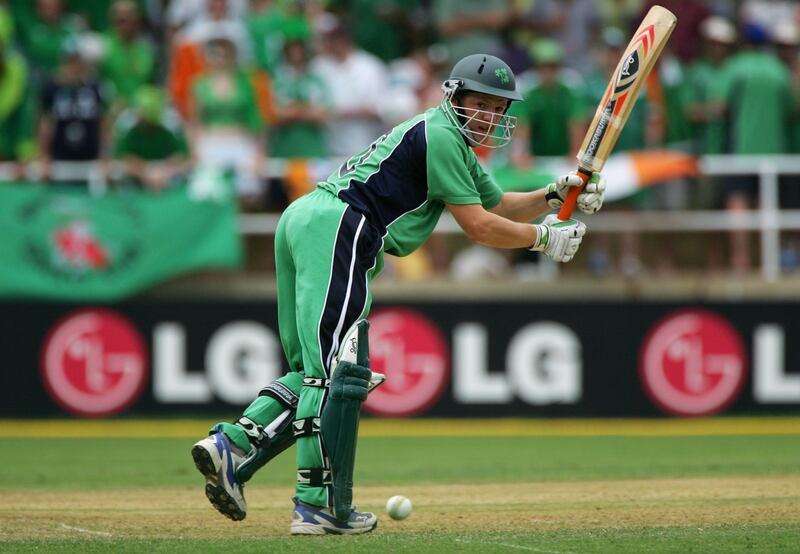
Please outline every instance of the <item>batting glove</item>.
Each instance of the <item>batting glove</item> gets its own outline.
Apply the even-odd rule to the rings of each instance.
[[[605,178],[599,173],[595,172],[591,177],[585,188],[578,195],[576,204],[579,210],[587,214],[593,214],[600,210],[603,203],[606,186]],[[566,197],[570,187],[582,185],[582,179],[576,174],[572,173],[559,177],[556,182],[547,185],[545,197],[549,206],[553,209],[560,209]]]
[[[546,217],[542,224],[534,224],[537,230],[537,241],[529,250],[543,252],[557,262],[567,262],[571,260],[578,250],[587,227],[583,222],[572,219],[562,222],[554,213]]]

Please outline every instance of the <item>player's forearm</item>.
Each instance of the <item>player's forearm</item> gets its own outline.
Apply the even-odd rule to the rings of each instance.
[[[511,221],[502,217],[486,213],[493,216],[486,218],[480,223],[465,229],[471,241],[494,248],[528,248],[537,240],[537,233],[534,227],[530,224]]]
[[[515,222],[529,222],[549,211],[549,207],[545,199],[545,193],[544,188],[536,191],[520,193],[510,192],[504,193],[498,211],[492,210],[492,212]]]

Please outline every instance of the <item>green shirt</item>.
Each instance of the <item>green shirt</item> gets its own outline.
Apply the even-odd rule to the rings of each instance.
[[[722,74],[724,66],[715,66],[706,58],[701,58],[690,65],[687,71],[685,90],[687,99],[687,110],[699,106],[705,106],[715,98],[720,99],[724,94]],[[724,117],[718,117],[711,120],[691,124],[690,128],[696,151],[701,154],[721,154],[727,152],[728,142],[728,136],[727,125]]]
[[[352,31],[354,40],[360,47],[387,62],[406,56],[411,49],[408,25],[394,20],[392,16],[408,17],[420,4],[419,0],[350,0],[350,12],[356,16],[352,20]]]
[[[247,29],[253,46],[255,60],[258,66],[266,70],[273,76],[283,57],[283,47],[288,38],[305,40],[311,37],[311,31],[308,22],[302,14],[289,13],[279,6],[274,6],[269,9],[249,16],[246,22]]]
[[[282,124],[272,129],[270,140],[270,154],[275,157],[284,158],[316,158],[328,156],[323,124],[302,121]],[[329,107],[331,103],[329,92],[324,82],[314,73],[310,71],[299,73],[287,66],[279,66],[274,83],[274,92],[278,110],[290,104],[323,107]]]
[[[200,122],[208,127],[242,126],[253,132],[259,131],[262,127],[262,120],[257,105],[253,86],[247,74],[242,71],[237,71],[234,75],[234,85],[231,94],[226,97],[218,96],[212,88],[211,76],[200,76],[193,84],[193,97],[197,114]]]
[[[450,122],[441,107],[435,107],[399,125],[378,139],[366,149],[352,157],[318,186],[331,192],[363,214],[384,236],[384,251],[392,255],[405,256],[417,249],[431,234],[446,204],[479,204],[488,209],[497,205],[502,198],[502,191],[492,178],[483,170],[474,152],[468,146],[463,136]]]
[[[100,67],[102,77],[113,87],[114,96],[119,98],[129,103],[133,95],[140,86],[149,82],[155,66],[155,54],[153,46],[144,39],[138,39],[130,43],[125,43],[115,35],[107,35],[104,40],[105,44],[105,52]]]
[[[561,156],[569,154],[571,149],[570,127],[576,121],[581,119],[586,112],[585,101],[579,91],[560,81],[551,86],[537,84],[527,91],[522,102],[512,104],[512,114],[520,118],[522,124],[527,125],[530,131],[529,149],[531,154],[539,156]]]
[[[43,69],[49,74],[55,71],[61,63],[64,42],[72,35],[72,29],[65,23],[52,26],[46,24],[37,19],[32,19],[24,29],[18,27],[21,47],[30,61],[32,67]]]
[[[153,161],[164,160],[177,155],[188,155],[188,149],[186,140],[177,116],[168,114],[162,117],[160,121],[154,124],[144,122],[130,110],[121,114],[115,127],[113,151],[115,157],[120,158],[131,156],[147,161]]]
[[[36,154],[34,138],[36,114],[36,96],[29,92],[30,82],[27,67],[24,60],[19,54],[6,51],[5,71],[0,75],[0,158],[5,159],[29,160]]]
[[[789,152],[789,123],[792,111],[792,97],[789,71],[775,55],[765,52],[752,50],[739,53],[730,58],[723,72],[722,98],[728,106],[731,127],[732,153],[741,154],[773,154]]]

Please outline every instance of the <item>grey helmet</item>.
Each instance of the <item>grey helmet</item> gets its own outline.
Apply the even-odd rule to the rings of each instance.
[[[510,142],[513,130],[516,125],[516,118],[504,114],[495,121],[491,132],[485,133],[470,130],[467,125],[480,114],[489,112],[454,105],[453,101],[459,92],[474,92],[487,94],[507,99],[511,101],[519,101],[523,99],[516,89],[515,77],[509,66],[499,58],[486,54],[474,54],[464,58],[455,64],[448,79],[442,85],[444,96],[442,106],[445,113],[452,122],[473,146],[485,146],[495,148],[503,146]],[[498,117],[496,113],[491,116]]]

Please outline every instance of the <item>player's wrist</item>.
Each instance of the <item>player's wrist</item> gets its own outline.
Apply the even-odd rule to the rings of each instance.
[[[533,227],[536,233],[536,236],[532,245],[526,248],[531,251],[544,251],[549,243],[550,237],[550,229],[546,225],[536,224],[532,224]]]

